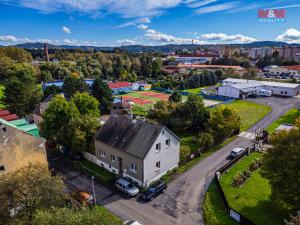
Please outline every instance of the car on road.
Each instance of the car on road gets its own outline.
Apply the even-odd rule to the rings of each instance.
[[[244,152],[245,149],[241,148],[234,148],[230,153],[230,157],[232,158],[236,158],[237,157]]]
[[[84,206],[90,206],[94,204],[94,199],[92,195],[87,192],[83,191],[76,191],[70,195],[75,199],[81,204]]]
[[[119,190],[126,194],[128,195],[126,196],[133,197],[135,196],[139,193],[139,189],[130,182],[128,180],[121,178],[117,180],[115,185],[116,185],[117,190]]]
[[[166,183],[162,181],[158,181],[152,185],[144,192],[142,196],[143,200],[147,201],[151,201],[157,196],[162,193],[167,189],[167,185]]]
[[[125,220],[124,225],[142,225],[142,224],[136,221],[132,220],[128,221],[126,221]]]

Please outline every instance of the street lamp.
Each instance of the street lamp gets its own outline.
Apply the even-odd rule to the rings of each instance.
[[[96,198],[94,184],[94,176],[92,176],[92,187],[93,191],[94,203],[96,206]]]

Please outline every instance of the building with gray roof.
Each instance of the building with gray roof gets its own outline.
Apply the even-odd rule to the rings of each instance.
[[[126,177],[132,180],[142,186],[147,186],[154,181],[158,179],[168,171],[178,166],[179,160],[180,139],[171,131],[167,127],[149,123],[141,120],[132,120],[124,116],[112,116],[95,135],[95,152],[97,159],[97,164],[114,173],[122,177]]]

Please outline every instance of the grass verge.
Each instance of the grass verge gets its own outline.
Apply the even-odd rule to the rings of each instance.
[[[240,224],[229,218],[225,211],[221,197],[218,191],[214,180],[213,180],[210,185],[206,193],[205,194],[203,206],[205,224],[208,225],[237,225]]]
[[[2,103],[4,95],[4,85],[2,84],[0,84],[0,109],[6,108],[4,107],[6,106]]]
[[[299,117],[300,117],[300,110],[299,110],[295,108],[293,109],[292,109],[287,112],[271,124],[265,129],[270,133],[271,133],[275,132],[276,128],[280,125],[284,123],[290,124],[294,124],[296,119]]]
[[[256,158],[261,158],[263,154],[255,152],[248,156],[244,158],[234,166],[225,172],[221,177],[220,182],[228,202],[230,206],[258,225],[281,225],[283,222],[284,215],[276,209],[272,202],[270,198],[271,192],[271,188],[267,179],[263,178],[260,174],[260,170],[259,169],[253,172],[249,179],[240,187],[236,187],[232,186],[233,179],[236,174],[248,168],[252,161]]]
[[[109,184],[114,182],[116,178],[116,175],[93,163],[86,160],[82,160],[84,161],[77,161],[79,162],[72,161],[73,165],[79,169],[94,176],[100,180],[104,183]]]
[[[243,131],[247,130],[257,122],[264,117],[270,112],[271,112],[271,107],[270,107],[266,105],[259,104],[252,102],[238,100],[231,103],[227,105],[227,106],[237,111],[241,118],[242,125],[241,127],[241,131]]]

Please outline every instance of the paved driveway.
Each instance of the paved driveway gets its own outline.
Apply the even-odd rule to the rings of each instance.
[[[235,147],[248,147],[253,143],[254,133],[258,128],[263,129],[291,108],[296,107],[300,107],[300,99],[294,98],[279,98],[269,97],[271,98],[250,99],[248,100],[264,104],[270,104],[273,109],[271,113],[246,132],[242,134],[233,141],[207,158],[201,161],[196,165],[185,173],[180,176],[170,184],[166,192],[159,196],[151,202],[147,203],[141,203],[136,198],[128,199],[124,196],[114,191],[109,189],[96,182],[96,190],[97,202],[110,210],[125,220],[129,219],[133,219],[138,221],[144,225],[199,225],[204,224],[202,213],[202,206],[204,194],[213,177],[216,170],[227,162],[226,158],[231,150]],[[91,192],[91,179],[84,174],[78,173],[71,168],[67,168],[57,160],[52,160],[60,172],[61,171],[65,178],[65,183],[72,189],[83,189]]]

